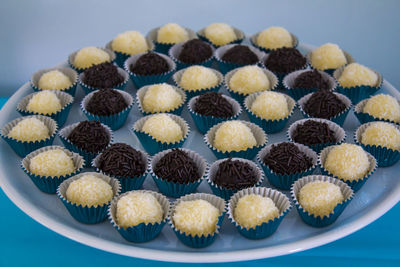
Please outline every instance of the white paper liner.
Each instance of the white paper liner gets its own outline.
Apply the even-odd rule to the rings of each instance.
[[[346,66],[347,65],[343,66],[342,66],[334,71],[333,76],[335,79],[338,85],[340,85],[339,80],[339,79],[343,72]],[[373,86],[370,87],[380,87],[383,81],[383,78],[381,74],[374,70],[368,67],[371,70],[375,73],[378,77],[377,83]],[[360,87],[358,86],[351,86],[353,87],[348,87],[349,88],[348,89],[356,87]],[[343,87],[343,88],[347,88],[347,87]],[[363,86],[365,85],[360,85]]]
[[[42,90],[39,86],[39,81],[42,75],[50,71],[57,70],[61,72],[68,77],[72,84],[70,87],[62,89],[54,89],[51,91],[65,91],[77,84],[78,80],[78,74],[74,69],[67,67],[54,67],[52,68],[42,69],[34,73],[31,78],[31,85],[36,88],[40,90]]]
[[[222,59],[222,58],[228,50],[240,44],[226,44],[228,45],[221,46],[217,49],[216,49],[214,54],[216,59],[219,61],[223,62],[227,62],[223,60]],[[266,54],[258,49],[252,46],[248,45],[243,45],[241,46],[246,46],[257,56],[259,64],[260,62],[261,64],[262,60]],[[230,62],[228,63],[232,63],[236,64],[234,62]]]
[[[186,70],[188,68],[184,68],[174,73],[172,77],[174,82],[176,86],[182,89],[183,91],[188,92],[194,92],[205,91],[212,88],[221,86],[224,80],[222,73],[214,69],[210,68],[207,69],[209,69],[215,73],[218,79],[218,80],[217,84],[211,87],[203,88],[201,89],[191,90],[183,88],[180,86],[180,82],[183,74]],[[198,65],[192,65],[195,66],[200,66]],[[188,67],[189,68],[193,66]]]
[[[144,52],[146,53],[141,53],[130,56],[124,63],[124,67],[125,71],[127,71],[129,75],[148,76],[153,76],[151,75],[144,75],[138,74],[131,72],[131,70],[130,66],[132,65],[134,66],[139,58],[149,52]],[[166,55],[152,51],[152,53],[154,53],[160,56],[164,59],[165,59],[169,67],[169,68],[168,72],[157,74],[154,75],[159,75],[175,71],[176,67],[176,63],[169,57]]]
[[[261,32],[257,32],[259,33],[253,34],[250,38],[252,43],[264,49],[265,49],[274,50],[270,48],[269,48],[259,45],[257,41],[258,37]],[[290,33],[292,41],[292,47],[294,48],[296,47],[298,43],[298,39],[297,36],[291,33]],[[275,47],[274,49],[276,49]]]
[[[231,42],[230,43],[234,42],[238,40],[243,40],[245,37],[245,35],[243,31],[235,27],[231,26],[236,36],[236,39]],[[201,36],[206,39],[215,46],[219,47],[219,45],[216,45],[213,43],[206,37],[205,32],[206,27],[204,28],[203,28],[197,32],[197,35]]]
[[[241,115],[242,110],[241,105],[234,99],[224,94],[222,94],[220,95],[224,98],[231,104],[233,112],[234,115],[231,117],[230,118]],[[201,116],[205,116],[194,111],[194,106],[197,100],[200,96],[195,96],[190,99],[187,106],[188,106],[189,111],[199,115]],[[210,116],[209,117],[217,118],[218,117]],[[229,120],[229,118],[226,119]]]
[[[297,89],[295,88],[294,87],[295,81],[298,76],[305,72],[312,71],[311,69],[302,69],[304,70],[299,70],[292,72],[285,76],[282,82],[285,88],[290,89]],[[326,80],[329,82],[330,87],[329,91],[334,91],[337,85],[336,80],[330,75],[323,71],[317,70],[324,78]],[[300,88],[303,89],[308,89],[308,88]],[[310,88],[309,89],[313,89],[314,88]]]
[[[345,66],[351,63],[355,62],[355,60],[349,53],[342,49],[341,49],[346,58],[346,62],[344,66]],[[311,56],[313,51],[311,51],[306,54],[306,56],[307,60],[310,66],[312,66],[314,68],[312,64]],[[337,69],[335,68],[329,68],[327,69],[324,70],[333,69]]]
[[[146,36],[148,38],[154,42],[156,42],[162,44],[170,45],[174,45],[176,43],[166,43],[158,42],[157,39],[159,29],[163,26],[159,26],[161,27],[152,28],[154,29],[150,30]],[[184,27],[183,27],[186,31],[188,35],[189,40],[183,41],[185,42],[192,39],[197,39],[197,37],[196,32],[188,28]]]
[[[362,144],[367,146],[385,148],[389,150],[396,151],[392,149],[378,144],[379,145],[375,145],[365,144],[361,142],[362,138],[362,135],[367,128],[372,125],[378,122],[379,121],[373,121],[375,122],[370,122],[360,125],[356,130],[354,134],[354,139],[357,143]],[[391,125],[396,128],[399,132],[400,134],[400,125],[397,125],[393,123],[385,122],[381,122],[379,123],[383,123],[387,125]]]
[[[80,50],[80,49],[70,54],[68,58],[69,59],[69,63],[75,67],[76,68],[80,70],[85,70],[89,68],[89,67],[84,68],[80,68],[74,65],[75,58],[77,54]],[[116,58],[116,57],[115,53],[111,50],[107,48],[97,47],[97,48],[102,50],[108,54],[110,59],[110,60],[106,62],[113,62]]]
[[[181,62],[185,64],[195,65],[197,64],[192,64],[183,62],[179,60],[179,57],[183,48],[183,45],[188,41],[184,42],[178,43],[172,46],[169,50],[168,55],[175,61]],[[206,44],[211,48],[212,52],[212,54],[210,58],[206,59],[204,61],[197,63],[200,64],[213,58],[215,54],[215,49],[213,46],[206,42],[203,42]]]
[[[123,85],[123,84],[128,82],[130,77],[129,78],[129,74],[123,69],[119,67],[117,67],[117,69],[118,73],[122,76],[124,80],[119,84],[118,84],[113,87],[118,87]],[[85,78],[85,72],[83,72],[78,75],[78,80],[80,84],[85,86],[89,88],[93,91],[99,89],[103,89],[105,88],[100,88],[91,86],[87,84],[84,82]]]
[[[96,116],[102,117],[106,117],[115,115],[123,112],[132,107],[134,103],[134,100],[132,96],[128,93],[124,91],[116,89],[112,89],[115,90],[121,94],[128,106],[120,112],[106,116],[104,115],[99,115],[88,112],[86,108],[89,102],[94,95],[96,93],[101,90],[96,90],[86,95],[83,99],[80,104],[81,110],[83,110],[87,112]]]
[[[112,44],[113,40],[112,40],[110,41],[106,44],[106,48],[114,52],[117,52],[122,54],[128,57],[133,55],[129,54],[120,51],[116,51],[112,49]],[[155,47],[153,42],[147,37],[145,37],[146,42],[148,47],[148,50],[146,51],[150,51],[154,50]]]

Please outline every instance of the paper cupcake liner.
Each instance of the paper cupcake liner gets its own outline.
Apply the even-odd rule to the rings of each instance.
[[[364,99],[368,98],[372,95],[379,91],[381,87],[383,82],[383,78],[382,75],[375,71],[373,71],[377,74],[378,78],[378,81],[376,86],[371,86],[365,85],[350,87],[349,88],[341,86],[338,80],[342,74],[344,70],[345,66],[342,66],[342,67],[335,70],[333,74],[333,76],[336,80],[338,85],[336,90],[337,92],[347,96],[351,101],[355,104],[359,102]]]
[[[58,130],[58,126],[56,122],[49,117],[44,116],[40,115],[33,115],[31,116],[20,117],[6,124],[1,130],[1,136],[8,144],[14,151],[18,156],[23,157],[29,154],[29,153],[42,147],[53,145],[52,144]],[[12,129],[15,126],[21,121],[29,118],[37,118],[45,124],[49,130],[49,134],[50,136],[42,140],[36,141],[30,141],[28,142],[15,139],[8,136],[9,133]]]
[[[144,87],[142,86],[149,85],[159,83],[167,82],[172,75],[175,71],[176,69],[176,65],[174,61],[166,55],[158,53],[157,54],[166,60],[169,66],[169,71],[164,73],[152,75],[142,75],[136,74],[131,72],[130,67],[132,65],[136,64],[136,61],[143,55],[147,53],[140,53],[132,56],[127,59],[124,63],[124,67],[125,71],[129,74],[131,79],[137,88]]]
[[[310,69],[306,69],[302,70],[298,70],[290,73],[283,78],[282,83],[283,87],[287,90],[288,94],[292,97],[297,101],[298,100],[304,96],[310,93],[316,92],[317,91],[321,89],[317,88],[311,88],[313,89],[305,88],[296,88],[294,87],[294,83],[297,77],[301,74],[305,72],[310,71]],[[337,88],[337,84],[334,78],[325,72],[321,71],[317,71],[327,80],[328,80],[330,86],[329,91],[333,91]]]
[[[253,46],[266,53],[272,52],[271,51],[271,49],[269,49],[261,46],[257,44],[257,39],[260,33],[261,32],[258,32],[250,37],[250,42]],[[291,33],[290,34],[292,38],[292,48],[296,48],[298,45],[298,37]]]
[[[75,70],[76,72],[81,73],[88,69],[90,67],[84,68],[80,68],[76,67],[73,63],[75,59],[76,54],[80,51],[78,50],[72,53],[68,56],[68,62],[69,66]],[[98,47],[97,48],[102,50],[108,54],[110,58],[110,61],[107,61],[112,63],[114,62],[116,58],[116,54],[111,50],[106,48]]]
[[[155,138],[141,130],[145,122],[149,117],[155,115],[149,115],[142,118],[136,121],[132,128],[133,133],[137,136],[140,142],[146,151],[151,155],[153,155],[163,150],[182,147],[183,144],[186,140],[190,132],[189,126],[186,121],[182,118],[176,115],[165,113],[172,119],[181,127],[183,134],[183,138],[179,141],[171,143],[163,142],[156,140]]]
[[[37,92],[43,90],[39,88],[39,81],[42,75],[50,71],[57,70],[61,72],[67,76],[73,84],[70,87],[60,90],[55,89],[51,91],[61,91],[69,94],[73,96],[75,95],[76,89],[78,82],[78,74],[74,69],[66,67],[55,67],[53,68],[42,69],[34,73],[31,78],[30,84],[32,88],[35,92]]]
[[[85,76],[85,72],[83,72],[79,74],[79,83],[84,91],[86,95],[97,90],[103,89],[105,88],[101,88],[93,87],[84,83],[83,81]],[[112,87],[113,89],[124,90],[129,80],[129,74],[123,69],[118,67],[118,72],[124,79],[125,80],[121,83]]]
[[[121,52],[116,51],[112,49],[112,44],[113,40],[112,40],[106,44],[106,48],[114,52],[116,56],[115,62],[119,67],[123,68],[124,64],[124,62],[132,55]],[[148,38],[146,36],[146,42],[148,46],[148,51],[153,51],[154,49],[154,45],[152,41]]]
[[[118,113],[108,116],[104,116],[96,115],[87,111],[86,107],[90,100],[93,96],[98,90],[92,92],[85,96],[80,105],[81,110],[86,116],[90,120],[100,121],[103,124],[107,125],[112,130],[116,130],[120,129],[124,125],[133,106],[134,102],[133,97],[129,93],[119,90],[118,91],[122,96],[128,105],[125,109]]]
[[[148,166],[150,162],[150,158],[148,154],[145,152],[141,150],[135,149],[137,150],[142,154],[142,158],[146,163],[146,169],[144,173],[142,175],[133,177],[115,176],[105,172],[100,169],[99,166],[101,156],[104,152],[104,151],[95,157],[92,162],[92,167],[96,169],[96,171],[101,173],[105,175],[116,179],[120,182],[121,188],[121,193],[125,193],[125,192],[133,190],[137,190],[141,188],[143,184],[145,179],[149,173]]]
[[[74,97],[71,96],[71,95],[61,91],[54,91],[54,92],[60,101],[62,109],[52,114],[40,114],[36,112],[32,112],[25,109],[29,103],[29,101],[38,93],[33,93],[28,95],[21,100],[17,106],[17,111],[23,116],[38,115],[42,115],[50,117],[58,123],[56,124],[60,127],[63,126],[68,117],[71,107],[74,101]]]
[[[337,179],[328,176],[318,175],[310,175],[300,179],[294,183],[291,189],[291,196],[293,201],[302,220],[307,224],[314,227],[324,227],[330,225],[335,222],[353,198],[354,194],[353,190],[345,183]],[[302,187],[308,183],[309,183],[314,181],[324,181],[332,183],[340,187],[341,190],[344,197],[344,201],[338,204],[328,216],[316,216],[310,213],[303,209],[299,202],[297,198],[299,192]]]
[[[239,30],[238,28],[232,27],[236,36],[237,39],[236,39],[229,43],[228,43],[224,45],[233,44],[239,44],[245,39],[245,35],[243,31]],[[198,35],[199,39],[207,42],[217,48],[221,46],[212,43],[205,35],[205,27],[197,32],[197,37]]]
[[[215,48],[211,45],[209,45],[213,52],[211,57],[203,61],[196,64],[185,63],[181,61],[178,59],[181,52],[183,45],[187,42],[184,42],[173,45],[169,50],[168,53],[169,57],[173,59],[177,66],[177,70],[179,70],[195,65],[200,65],[206,67],[211,67],[212,64],[214,60],[214,56]]]
[[[180,198],[175,201],[171,210],[171,214],[169,218],[169,223],[171,227],[175,233],[178,239],[185,245],[194,248],[203,248],[208,246],[212,244],[219,233],[219,230],[222,224],[223,220],[226,210],[226,202],[221,198],[214,195],[203,193],[196,193],[192,194],[186,195]],[[219,209],[221,214],[218,219],[217,226],[215,232],[211,234],[198,236],[199,235],[193,235],[185,233],[177,228],[176,227],[173,221],[173,217],[175,208],[179,203],[183,201],[188,201],[197,200],[200,199],[207,201],[214,206]]]
[[[144,116],[156,113],[163,113],[161,112],[149,112],[145,111],[142,104],[143,102],[144,97],[147,91],[151,86],[152,85],[146,86],[145,86],[139,89],[136,94],[136,102],[140,111]],[[186,101],[186,93],[181,89],[175,86],[172,86],[175,91],[180,95],[182,99],[182,103],[178,106],[173,109],[167,110],[162,112],[164,112],[171,113],[179,116],[182,112],[184,105]]]
[[[143,223],[133,226],[125,228],[118,225],[118,220],[116,215],[117,209],[117,204],[120,198],[132,192],[127,192],[118,196],[114,197],[109,206],[108,211],[108,216],[110,221],[113,226],[120,234],[123,238],[130,242],[141,243],[146,242],[152,240],[158,236],[161,232],[163,228],[166,223],[170,213],[170,202],[166,197],[159,193],[153,191],[145,190],[134,191],[152,194],[157,200],[161,206],[164,212],[163,214],[162,221],[158,223]]]
[[[280,144],[278,143],[268,145],[261,150],[257,155],[257,160],[262,167],[264,172],[267,177],[270,184],[282,190],[289,190],[292,184],[299,179],[304,176],[311,175],[316,169],[318,162],[318,154],[314,151],[306,146],[298,143],[292,143],[299,148],[299,150],[305,154],[312,159],[312,164],[313,162],[313,166],[304,171],[290,174],[280,174],[273,171],[268,165],[264,163],[263,159],[270,151],[273,145]]]
[[[181,78],[186,69],[182,69],[182,70],[177,71],[172,77],[174,84],[185,92],[188,98],[191,98],[198,95],[208,92],[218,92],[221,87],[223,84],[223,75],[218,71],[213,69],[209,69],[211,70],[217,75],[218,79],[218,84],[213,87],[195,90],[188,90],[184,88],[183,89],[180,85]]]
[[[394,150],[387,147],[384,147],[380,145],[366,145],[361,142],[363,132],[365,131],[367,127],[371,125],[374,122],[369,122],[371,123],[362,124],[362,125],[358,127],[354,134],[354,140],[356,144],[360,146],[366,151],[371,154],[375,158],[377,162],[379,167],[386,167],[394,165],[394,164],[400,160],[400,151],[398,150]],[[396,128],[400,131],[400,126],[393,124]]]
[[[335,116],[328,118],[328,120],[332,121],[342,127],[347,116],[351,108],[352,104],[352,103],[349,98],[348,98],[344,95],[334,92],[333,92],[345,105],[346,107],[347,108]],[[311,93],[304,96],[297,101],[299,108],[301,112],[305,118],[315,118],[315,117],[308,115],[304,110],[304,106],[310,98],[311,97],[313,93]]]
[[[153,41],[155,46],[155,51],[160,52],[158,53],[168,54],[169,49],[174,45],[176,44],[174,43],[161,43],[157,41],[158,30],[162,27],[158,27],[149,31],[149,32],[146,37]],[[184,28],[188,34],[189,39],[187,40],[196,39],[197,37],[196,33],[192,30],[188,28],[184,27]]]
[[[207,172],[206,179],[213,193],[218,196],[226,200],[229,200],[231,196],[241,190],[226,188],[218,185],[213,182],[214,179],[217,171],[220,164],[229,159],[222,159],[214,162],[212,164]],[[236,161],[244,162],[250,165],[255,172],[256,172],[257,178],[257,183],[251,186],[252,187],[260,187],[264,179],[264,174],[263,172],[253,161],[245,159],[239,158],[232,158],[232,160]]]
[[[229,62],[222,60],[222,58],[227,51],[233,47],[237,45],[238,44],[228,44],[230,45],[226,45],[222,46],[215,50],[215,58],[221,72],[221,73],[225,74],[232,70],[236,68],[242,67],[246,65]],[[254,64],[262,64],[261,62],[265,55],[265,53],[256,48],[252,46],[246,45],[258,58],[258,62]]]
[[[107,126],[103,124],[102,125],[108,134],[110,138],[110,141],[106,148],[105,148],[101,151],[99,151],[95,153],[89,152],[79,148],[71,142],[68,138],[69,134],[72,132],[75,127],[77,127],[80,122],[78,122],[67,126],[60,130],[58,134],[64,146],[68,149],[81,155],[85,160],[88,163],[92,162],[93,159],[100,153],[105,149],[110,146],[113,141],[113,134],[110,128]]]
[[[290,118],[293,114],[296,106],[295,100],[285,94],[281,94],[286,98],[287,105],[288,103],[289,114],[285,117],[281,119],[274,120],[266,119],[260,117],[251,111],[251,107],[253,103],[256,99],[263,92],[257,92],[259,93],[254,93],[247,96],[244,101],[244,106],[246,110],[249,117],[250,121],[260,126],[268,134],[280,132],[286,125]]]
[[[346,134],[343,128],[342,128],[337,124],[331,121],[325,119],[313,118],[307,118],[309,119],[304,119],[296,121],[289,126],[287,133],[288,140],[291,142],[297,142],[292,138],[294,130],[296,129],[298,125],[301,125],[310,120],[318,122],[322,122],[328,124],[329,128],[335,133],[336,138],[338,141],[334,143],[323,143],[310,145],[306,144],[302,144],[309,147],[315,151],[315,152],[320,153],[320,151],[326,147],[333,145],[337,145],[342,143],[344,142],[346,138]]]
[[[361,101],[356,105],[354,107],[354,113],[357,118],[361,124],[362,124],[374,121],[380,121],[387,122],[399,125],[399,122],[397,122],[390,120],[376,117],[364,112],[363,111],[364,108],[366,104],[369,99],[365,99]],[[400,106],[400,101],[398,101],[399,103]]]
[[[343,66],[349,65],[348,64],[356,62],[355,61],[355,59],[347,52],[342,49],[343,52],[346,58],[347,63]],[[312,64],[311,57],[312,51],[308,52],[310,53],[307,53],[306,57],[309,64],[312,69],[315,69]],[[333,76],[333,72],[334,73],[336,69],[323,69],[325,70],[320,70],[326,72],[328,74]]]
[[[157,176],[154,172],[154,168],[161,158],[168,153],[171,152],[171,149],[165,150],[158,153],[154,155],[149,165],[149,169],[152,177],[154,181],[159,189],[161,193],[170,197],[176,197],[174,198],[180,197],[184,195],[192,193],[195,191],[202,181],[208,168],[208,165],[205,159],[197,153],[189,149],[181,148],[185,152],[186,152],[190,158],[192,158],[201,173],[200,178],[193,182],[187,183],[178,183],[172,182],[165,180],[161,177]]]
[[[59,185],[65,180],[81,172],[85,165],[85,161],[79,154],[71,152],[63,147],[59,146],[46,146],[32,152],[25,157],[21,162],[21,167],[26,174],[30,177],[32,181],[42,192],[50,194],[55,194]],[[54,150],[58,149],[63,151],[72,158],[75,167],[75,171],[69,174],[55,177],[51,176],[43,176],[34,174],[30,172],[30,162],[32,158],[43,152]]]
[[[84,206],[72,203],[67,199],[66,192],[70,184],[74,181],[86,175],[92,175],[97,177],[108,183],[112,188],[113,194],[115,198],[120,192],[120,185],[118,180],[109,177],[99,173],[93,172],[84,172],[67,179],[61,183],[57,190],[57,194],[73,218],[78,221],[85,224],[96,224],[102,222],[107,219],[108,206],[111,201],[107,203],[101,205],[91,206]]]
[[[336,147],[334,146],[330,146],[325,148],[321,151],[321,152],[318,160],[321,171],[323,175],[326,175],[331,176],[340,180],[344,182],[352,188],[354,192],[357,192],[365,183],[368,179],[375,171],[378,166],[376,159],[370,154],[371,153],[366,152],[370,165],[368,170],[365,176],[351,181],[349,180],[345,180],[331,173],[326,169],[324,167],[324,163],[328,154],[332,148]]]
[[[203,134],[204,134],[213,126],[221,122],[228,120],[234,120],[238,118],[242,111],[242,109],[240,105],[237,101],[230,97],[225,95],[221,95],[232,105],[234,115],[228,118],[223,118],[211,116],[205,116],[195,112],[194,110],[194,106],[199,96],[194,96],[196,97],[191,98],[187,106],[190,114],[198,130]]]
[[[247,188],[237,192],[230,199],[228,203],[228,211],[227,213],[228,217],[234,226],[236,227],[240,234],[247,238],[252,239],[261,239],[266,238],[270,236],[275,233],[280,224],[284,218],[289,212],[291,208],[290,200],[282,193],[276,190],[270,188],[262,187],[254,187],[250,188]],[[253,228],[246,228],[241,226],[235,219],[234,215],[234,211],[237,205],[238,200],[243,197],[252,194],[259,195],[265,197],[271,198],[279,210],[279,216],[273,219],[263,223]]]
[[[218,123],[208,130],[204,137],[204,141],[209,148],[211,149],[215,156],[219,159],[230,157],[249,159],[253,159],[256,155],[259,150],[266,145],[267,141],[268,141],[266,133],[257,125],[248,121],[238,120],[243,123],[250,128],[256,140],[257,145],[251,148],[245,150],[237,151],[226,151],[224,152],[220,150],[213,147],[214,140],[215,134],[218,129],[224,122]]]
[[[243,103],[244,99],[250,94],[245,94],[238,92],[232,90],[229,86],[230,80],[234,74],[238,69],[234,69],[226,74],[224,78],[224,84],[227,90],[232,97],[240,103]],[[270,89],[262,90],[265,91],[272,91],[276,89],[278,87],[279,81],[276,75],[270,71],[266,69],[262,68],[263,71],[268,78],[270,83]]]

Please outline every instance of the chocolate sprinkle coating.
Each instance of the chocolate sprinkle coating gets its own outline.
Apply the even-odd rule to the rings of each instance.
[[[101,151],[106,148],[110,141],[110,138],[106,130],[99,121],[82,121],[73,129],[67,138],[72,143],[79,148],[87,152],[96,153]]]
[[[237,64],[246,65],[256,64],[259,60],[256,54],[250,50],[248,46],[242,45],[236,45],[231,48],[225,52],[226,53],[222,56],[222,60],[228,62]]]
[[[193,39],[188,41],[182,45],[182,49],[179,55],[178,59],[184,63],[189,64],[197,64],[203,62],[212,57],[213,53],[213,51],[210,45],[205,42],[200,40],[201,39]]]
[[[139,57],[135,64],[131,64],[130,67],[131,72],[132,72],[139,75],[155,75],[164,73],[169,71],[170,69],[168,63],[164,58],[157,54],[153,52],[150,51],[145,54]]]
[[[91,113],[96,115],[103,116],[108,116],[119,113],[125,109],[128,105],[123,97],[121,93],[116,90],[112,89],[102,89],[97,92],[96,91],[88,102],[86,106],[86,110]]]
[[[199,171],[198,167],[191,157],[184,151],[175,147],[171,152],[165,154],[156,164],[153,171],[160,178],[169,182],[184,184],[195,182],[199,179],[201,175]]]
[[[329,91],[325,90],[321,90],[312,94],[312,95],[304,105],[303,110],[309,115],[313,117],[320,118],[329,119],[337,115],[346,109],[346,105],[333,93]]]
[[[312,70],[306,71],[302,73],[295,78],[293,88],[312,89],[316,88],[322,90],[327,90],[331,89],[329,81],[317,70],[313,69],[315,70]]]
[[[120,84],[124,82],[124,78],[118,71],[118,67],[113,64],[109,62],[105,62],[98,65],[93,66],[84,71],[84,76],[83,81],[85,84],[95,88],[111,88]]]
[[[306,58],[295,48],[290,48],[285,47],[270,51],[268,56],[264,63],[266,67],[273,72],[278,73],[288,73],[297,70],[302,69],[306,64]]]
[[[221,93],[212,92],[208,92],[199,96],[194,105],[194,111],[199,114],[206,116],[212,116],[220,118],[228,118],[234,116],[233,108],[231,104],[223,97]]]
[[[302,124],[298,124],[296,128],[292,131],[292,137],[293,141],[306,145],[312,145],[330,143],[335,143],[338,141],[333,130],[330,129],[328,124],[324,122],[309,120]]]
[[[101,155],[99,159],[99,164],[98,168],[103,172],[108,175],[120,177],[138,177],[144,174],[146,170],[147,164],[143,158],[141,152],[124,143],[115,143],[105,150]]]
[[[305,171],[313,166],[312,159],[302,152],[299,149],[295,144],[287,142],[277,144],[273,145],[268,154],[264,157],[263,161],[270,169],[276,173],[284,175],[297,173]]]
[[[213,180],[215,184],[224,188],[230,189],[239,190],[246,188],[251,187],[257,184],[258,180],[257,174],[251,165],[246,162],[238,161],[240,160],[232,160],[232,158],[228,158],[228,159],[224,161],[219,164],[218,169]]]

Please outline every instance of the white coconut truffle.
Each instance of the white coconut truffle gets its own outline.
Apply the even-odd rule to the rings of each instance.
[[[242,122],[238,121],[226,121],[216,130],[213,143],[212,145],[217,149],[223,151],[221,152],[240,151],[245,150],[253,147],[257,145],[257,142],[251,130],[247,125]]]
[[[161,27],[160,27],[157,33],[157,42],[162,43],[170,44],[174,44],[187,41],[189,39],[189,35],[186,29],[175,23],[169,23],[165,25]]]
[[[331,69],[335,69],[340,67],[346,64],[347,62],[346,56],[337,44],[327,43],[312,51],[311,56],[311,65],[315,68],[319,70]]]
[[[232,76],[229,81],[229,87],[232,91],[240,93],[246,95],[253,93],[271,89],[271,85],[269,80],[267,76],[261,68],[255,65],[251,66],[247,66],[239,68]]]
[[[196,91],[204,89],[211,88],[218,85],[219,81],[218,77],[212,69],[207,67],[199,66],[192,66],[185,69],[183,73],[179,82],[179,86],[186,90],[191,91]]]
[[[361,136],[361,143],[365,145],[380,146],[388,148],[394,150],[400,150],[400,131],[396,127],[396,126],[390,123],[382,122],[372,122],[364,131]]]
[[[234,30],[230,25],[223,23],[215,23],[206,27],[204,31],[205,36],[209,41],[218,46],[220,46],[228,44],[236,40],[238,38],[237,37]]]
[[[72,158],[68,155],[61,149],[55,149],[42,152],[32,158],[31,159],[29,165],[29,171],[34,174],[39,176],[56,177],[65,176],[73,173],[76,169],[73,162]]]
[[[284,28],[282,27],[269,27],[258,34],[257,39],[257,45],[267,49],[276,49],[284,47],[293,47],[293,42],[291,34]]]
[[[172,143],[177,142],[183,139],[183,132],[179,124],[172,119],[167,114],[161,113],[162,114],[151,115],[145,122],[141,130],[155,138],[156,140],[161,142]]]
[[[171,85],[164,83],[160,84],[156,84],[149,87],[146,92],[143,98],[142,107],[145,112],[155,113],[160,112],[168,112],[175,109],[181,105],[183,101],[182,97]]]
[[[149,50],[149,48],[145,38],[140,32],[134,31],[127,31],[122,33],[117,35],[117,36],[112,42],[111,47],[112,45],[112,50],[126,54],[131,55],[140,54],[138,53],[143,53]]]
[[[31,142],[44,140],[50,136],[49,130],[47,126],[40,120],[36,118],[25,118],[16,124],[10,131],[7,136],[23,142]]]
[[[62,108],[60,100],[55,93],[51,91],[46,90],[37,93],[30,99],[26,108],[27,111],[34,112],[40,114],[46,115],[50,114],[54,114],[61,110]]]
[[[363,108],[363,112],[380,119],[384,119],[396,122],[400,122],[400,106],[398,101],[393,97],[389,95],[383,94],[379,94],[369,98]]]
[[[42,74],[38,82],[38,87],[43,90],[63,90],[68,88],[73,85],[72,84],[72,83],[68,76],[66,75],[62,72],[58,70],[52,70]]]
[[[73,62],[71,63],[76,67],[82,69],[88,68],[94,65],[97,65],[106,62],[110,62],[111,60],[110,55],[105,51],[99,48],[95,47],[86,47],[81,49],[76,53],[76,54]]]
[[[345,67],[341,75],[338,79],[338,81],[342,87],[352,87],[364,85],[369,86],[377,86],[378,80],[378,76],[374,71],[367,67],[357,63],[351,63]]]
[[[257,96],[250,108],[253,113],[264,119],[269,120],[278,120],[287,117],[290,113],[287,101],[284,95],[276,92],[266,91]]]

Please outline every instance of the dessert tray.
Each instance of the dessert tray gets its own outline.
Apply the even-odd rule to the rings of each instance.
[[[307,225],[303,222],[294,207],[287,215],[276,232],[271,237],[260,240],[250,240],[240,235],[231,222],[225,217],[220,233],[212,245],[201,249],[189,248],[182,244],[176,237],[172,229],[167,225],[156,239],[145,243],[131,243],[127,241],[116,231],[108,220],[96,225],[87,225],[80,223],[73,219],[57,196],[43,193],[36,187],[20,167],[21,158],[17,156],[3,140],[0,144],[0,183],[1,187],[8,197],[25,213],[46,227],[64,236],[83,244],[114,253],[134,257],[157,260],[181,262],[219,262],[249,260],[277,256],[296,252],[319,246],[333,241],[348,235],[362,228],[380,217],[396,204],[400,199],[400,181],[397,176],[400,171],[400,164],[384,168],[379,168],[361,189],[356,193],[354,198],[335,223],[327,227],[321,228],[314,228]],[[191,132],[183,147],[193,149],[206,158],[209,164],[216,160],[212,152],[203,141],[203,136],[197,130],[185,106],[181,116],[189,123]],[[0,126],[20,116],[15,108],[21,98],[34,91],[27,82],[13,95],[0,112]],[[141,144],[130,129],[134,122],[142,116],[135,104],[123,128],[115,131],[114,141],[125,142],[137,148],[142,148]],[[83,90],[78,86],[75,100],[65,126],[86,119],[79,106],[84,94]],[[346,142],[353,143],[353,133],[360,124],[351,110],[343,126],[346,132]],[[268,144],[287,140],[286,132],[291,123],[302,118],[301,112],[297,109],[284,130],[278,133],[268,135]],[[388,82],[384,80],[382,88],[379,92],[388,93],[400,100],[400,93]],[[158,191],[152,179],[148,175],[143,188]],[[209,186],[204,180],[196,191],[211,193]],[[298,49],[304,54],[311,50],[312,46],[304,44],[299,44]],[[136,90],[130,81],[125,91],[135,96]],[[238,119],[248,120],[247,114],[242,113]],[[58,136],[53,144],[61,144]],[[267,180],[262,186],[270,187]],[[289,197],[289,190],[285,192]],[[223,87],[222,92],[227,93]]]

